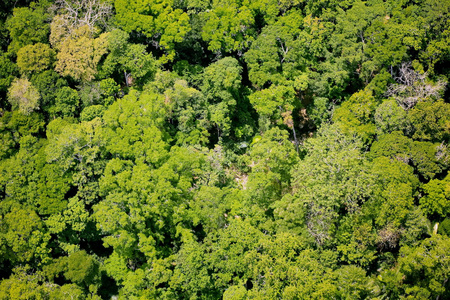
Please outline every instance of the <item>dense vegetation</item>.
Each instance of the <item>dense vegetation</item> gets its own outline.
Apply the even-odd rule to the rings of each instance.
[[[2,0],[0,10],[0,299],[269,299],[450,299],[450,103],[447,83],[450,76],[450,0],[184,0]]]

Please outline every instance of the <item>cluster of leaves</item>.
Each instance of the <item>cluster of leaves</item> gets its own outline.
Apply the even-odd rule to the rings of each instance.
[[[450,106],[447,89],[450,72],[450,0],[393,1],[369,0],[326,1],[282,0],[38,0],[4,0],[0,6],[0,299],[450,299]]]

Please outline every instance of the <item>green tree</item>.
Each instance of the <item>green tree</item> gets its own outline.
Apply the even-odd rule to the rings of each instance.
[[[446,103],[441,99],[437,101],[420,101],[408,114],[408,118],[413,128],[413,133],[412,137],[416,140],[438,142],[447,141],[450,136],[450,120],[449,116],[450,110],[450,104]]]
[[[287,132],[276,128],[272,128],[264,133],[261,139],[254,143],[249,150],[248,155],[248,164],[251,170],[245,187],[248,189],[253,201],[265,208],[275,201],[280,199],[288,191],[291,184],[291,171],[298,160],[298,156],[292,143],[288,138]]]
[[[50,235],[44,231],[43,223],[37,214],[33,210],[20,208],[14,208],[2,218],[1,222],[2,226],[0,234],[2,242],[2,248],[6,246],[5,257],[13,262],[19,262],[28,263],[34,260],[39,263],[45,263],[49,252],[47,245],[50,239]]]
[[[376,108],[375,116],[375,123],[377,128],[377,132],[382,133],[391,133],[394,131],[403,131],[406,133],[410,132],[411,129],[408,122],[407,117],[407,113],[397,104],[395,100],[391,99],[390,100],[386,100],[382,103]]]
[[[49,31],[49,26],[46,22],[48,16],[47,7],[33,3],[28,7],[14,8],[12,16],[6,21],[6,27],[10,33],[11,41],[8,47],[8,52],[9,52],[15,55],[22,47],[37,43],[45,43],[47,39]]]
[[[17,65],[12,62],[7,56],[7,54],[0,52],[1,53],[0,58],[0,91],[3,92],[7,90],[10,86],[15,77],[19,75]]]
[[[125,31],[129,33],[133,31],[140,32],[152,40],[154,45],[158,48],[162,48],[165,52],[165,56],[160,59],[164,62],[173,60],[175,56],[174,48],[175,44],[181,42],[186,34],[190,31],[189,16],[180,9],[175,8],[175,2],[170,0],[160,0],[156,1],[144,0],[139,2],[127,0],[115,0],[114,5],[116,12],[116,18],[119,26]]]
[[[317,243],[321,245],[331,238],[335,224],[339,216],[338,211],[345,211],[349,213],[355,213],[359,208],[372,194],[373,179],[367,163],[363,158],[361,141],[354,137],[343,134],[337,125],[323,125],[316,138],[310,139],[306,142],[306,157],[294,167],[292,173],[292,195],[286,194],[282,200],[274,204],[275,209],[274,213],[279,226],[285,230],[301,231],[306,224],[310,235],[314,237]]]
[[[341,129],[345,134],[355,134],[362,138],[366,142],[370,142],[375,133],[374,117],[375,109],[377,105],[376,99],[373,96],[371,91],[365,89],[354,94],[338,108],[335,111],[333,115],[333,120]]]
[[[54,105],[57,92],[63,87],[68,85],[67,81],[60,76],[59,74],[52,70],[47,70],[37,74],[33,74],[30,78],[30,80],[34,86],[38,89],[41,97],[41,110],[48,114],[50,107]]]
[[[79,106],[80,99],[78,94],[76,90],[70,88],[70,87],[65,86],[58,90],[55,96],[55,105],[51,106],[49,110],[50,114],[54,117],[71,117],[75,116]]]
[[[109,33],[108,42],[108,49],[110,52],[106,58],[102,66],[103,76],[109,76],[113,74],[121,76],[124,75],[125,85],[130,86],[136,83],[140,86],[154,77],[157,67],[157,63],[151,54],[147,53],[145,45],[139,44],[132,44],[128,42],[129,34],[121,30],[114,30]]]
[[[448,280],[450,272],[449,266],[450,266],[448,254],[449,253],[450,241],[448,237],[437,235],[433,235],[432,237],[424,240],[416,247],[404,247],[400,250],[402,255],[399,259],[399,271],[405,275],[399,283],[404,289],[405,294],[411,297],[428,298],[445,298],[449,295],[448,286]]]
[[[212,64],[205,69],[203,77],[202,90],[209,103],[209,120],[217,127],[218,137],[230,135],[232,119],[235,112],[237,102],[240,96],[239,92],[242,78],[241,76],[242,68],[236,59],[230,57],[226,57]]]
[[[254,13],[251,9],[251,5],[248,1],[230,0],[220,0],[216,1],[212,1],[211,9],[205,11],[200,15],[204,20],[204,24],[202,30],[202,39],[209,42],[208,50],[220,53],[223,51],[227,53],[234,51],[242,51],[248,48],[254,39],[255,34],[254,23],[255,25]]]
[[[435,214],[439,215],[443,217],[447,216],[450,210],[450,177],[448,174],[443,180],[435,179],[431,180],[426,184],[423,187],[425,193],[424,197],[420,198],[420,204],[423,210],[429,215]]]

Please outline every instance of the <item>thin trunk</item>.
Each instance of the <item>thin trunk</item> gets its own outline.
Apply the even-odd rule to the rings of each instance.
[[[298,155],[299,153],[298,146],[298,142],[295,129],[295,127],[293,124],[292,128],[294,137],[295,145],[297,153]]]
[[[126,71],[124,71],[125,80],[127,87],[129,87],[128,82],[128,77]]]

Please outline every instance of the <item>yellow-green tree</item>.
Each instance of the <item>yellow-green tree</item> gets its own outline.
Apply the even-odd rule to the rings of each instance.
[[[64,76],[69,76],[78,81],[90,81],[94,79],[98,71],[97,67],[103,55],[107,53],[107,38],[110,33],[104,33],[96,38],[94,38],[87,25],[74,30],[73,34],[65,38],[62,35],[60,45],[56,42],[59,47],[59,52],[57,55],[57,61],[55,69],[57,72]]]
[[[8,101],[12,104],[13,109],[17,109],[24,114],[28,115],[35,110],[39,110],[39,102],[40,96],[38,91],[31,83],[27,78],[16,78],[12,83],[11,87],[8,90]]]

